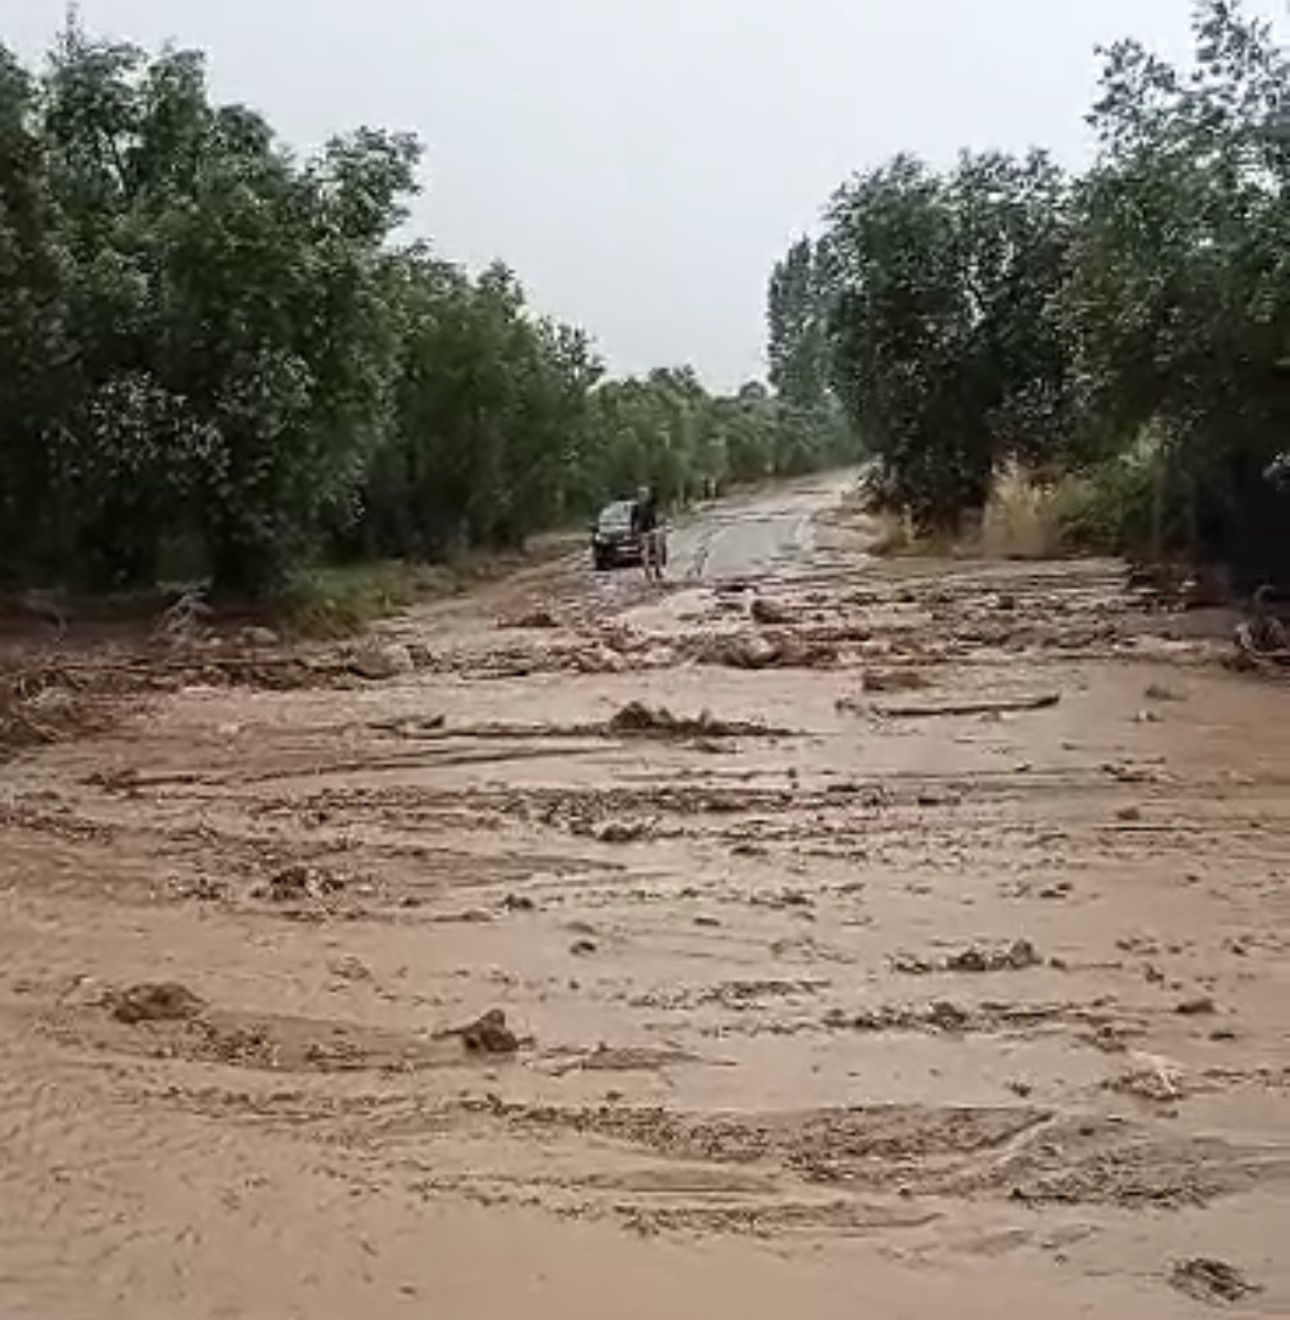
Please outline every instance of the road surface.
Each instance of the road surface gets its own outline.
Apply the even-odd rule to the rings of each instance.
[[[696,516],[682,521],[669,535],[669,576],[673,581],[708,580],[785,572],[810,564],[816,547],[818,518],[822,510],[834,507],[855,484],[856,473],[848,471],[802,479],[777,490],[709,505]]]
[[[651,589],[638,573],[595,576],[579,556],[384,623],[374,643],[267,649],[204,636],[87,655],[37,702],[44,728],[105,692],[117,721],[0,763],[0,1185],[0,1314],[8,1320],[523,1318],[527,1320],[829,1320],[842,1317],[1192,1320],[1217,1307],[1248,1317],[1290,1315],[1290,961],[1290,692],[1222,668],[1210,643],[1171,639],[1172,617],[1128,592],[1118,564],[867,559],[869,528],[828,479],[708,511],[676,535],[677,582]]]

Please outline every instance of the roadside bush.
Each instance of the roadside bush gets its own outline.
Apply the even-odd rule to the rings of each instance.
[[[1166,502],[1168,472],[1163,449],[1156,436],[1148,431],[1132,446],[1085,471],[1064,476],[1056,489],[1054,503],[1062,538],[1071,548],[1103,554],[1160,554],[1172,547],[1184,536],[1185,518],[1176,507],[1171,509]]]

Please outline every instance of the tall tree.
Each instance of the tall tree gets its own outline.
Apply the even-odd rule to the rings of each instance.
[[[1248,19],[1228,0],[1206,0],[1196,11],[1197,66],[1187,75],[1159,61],[1136,42],[1121,42],[1106,51],[1099,102],[1092,117],[1103,150],[1083,186],[1067,303],[1090,441],[1105,451],[1149,424],[1162,439],[1162,499],[1175,516],[1163,533],[1196,549],[1232,552],[1255,572],[1275,569],[1265,556],[1290,513],[1283,496],[1262,478],[1290,432],[1290,67],[1266,24]]]
[[[842,188],[830,208],[825,238],[838,291],[829,329],[833,383],[866,447],[875,456],[886,495],[925,524],[951,524],[963,509],[984,503],[995,464],[1011,454],[1043,455],[1059,435],[1067,390],[1066,356],[1054,313],[1067,240],[1064,179],[1047,158],[1038,152],[1021,161],[1001,155],[966,156],[948,177],[935,174],[906,155]]]

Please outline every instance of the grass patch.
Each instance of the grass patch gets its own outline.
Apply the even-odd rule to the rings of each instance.
[[[461,589],[461,579],[453,569],[443,566],[418,565],[400,561],[380,561],[342,566],[322,566],[294,573],[273,603],[278,624],[293,635],[315,638],[339,638],[359,633],[376,620],[411,606],[419,599],[450,594]]]

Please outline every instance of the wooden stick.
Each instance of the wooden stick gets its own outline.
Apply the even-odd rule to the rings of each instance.
[[[919,704],[876,706],[875,712],[889,718],[915,718],[941,716],[961,716],[1038,710],[1056,706],[1060,701],[1060,693],[1053,692],[1033,696],[1009,699],[986,699],[945,704]]]

